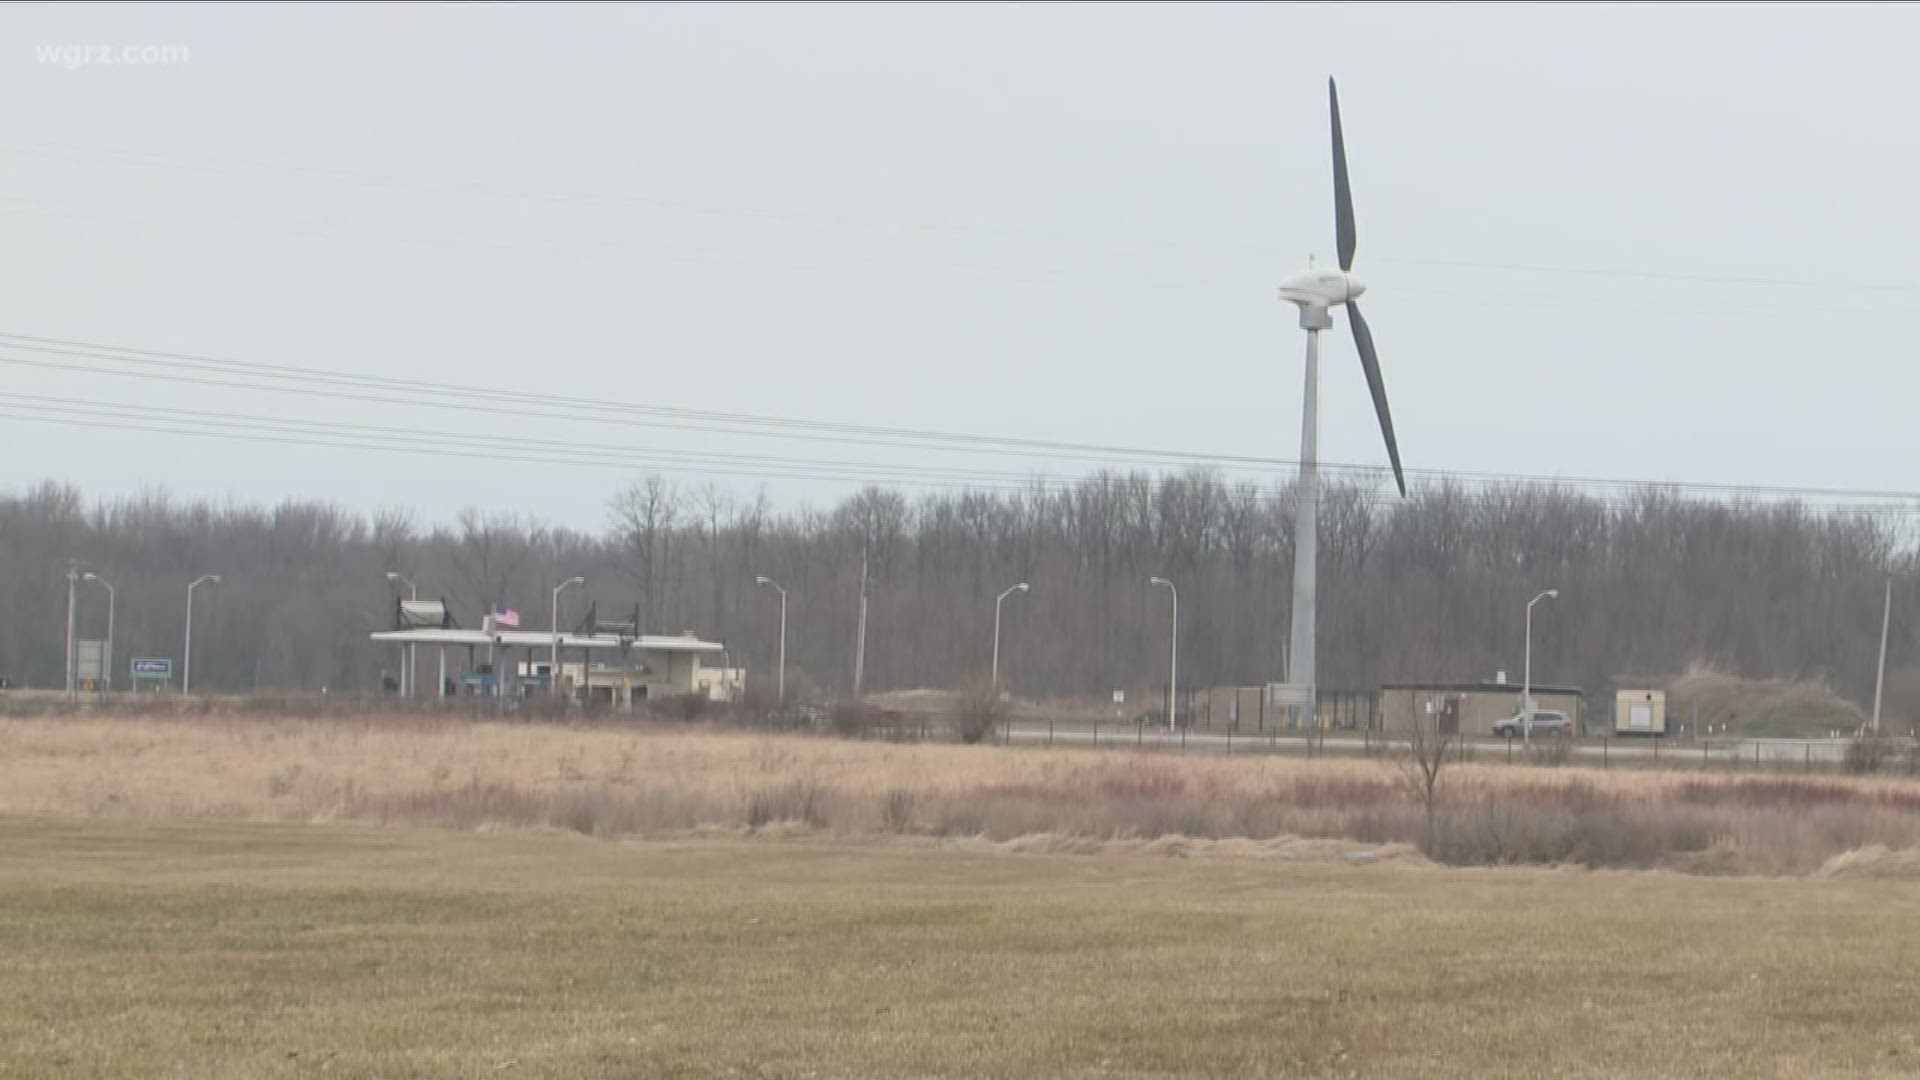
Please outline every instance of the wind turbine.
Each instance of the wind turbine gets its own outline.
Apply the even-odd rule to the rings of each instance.
[[[1296,499],[1295,560],[1288,681],[1304,696],[1305,716],[1310,723],[1317,719],[1316,634],[1317,514],[1320,495],[1317,474],[1317,423],[1320,332],[1332,327],[1331,308],[1343,304],[1370,390],[1400,495],[1407,491],[1373,338],[1355,300],[1365,292],[1365,284],[1351,273],[1356,245],[1356,231],[1335,80],[1328,78],[1338,269],[1311,266],[1283,282],[1279,296],[1299,308],[1299,325],[1307,333],[1301,454]]]

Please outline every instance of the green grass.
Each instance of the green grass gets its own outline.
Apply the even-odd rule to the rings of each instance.
[[[0,1077],[1067,1077],[1910,1076],[1920,1069],[1920,891],[1895,882],[1696,878],[1677,875],[1339,866],[1266,860],[1009,856],[931,847],[744,841],[621,843],[558,835],[395,828],[0,817]]]

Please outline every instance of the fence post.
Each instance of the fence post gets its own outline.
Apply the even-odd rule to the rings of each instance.
[[[1603,762],[1603,771],[1607,770],[1609,766],[1609,757],[1610,737],[1603,735],[1602,740],[1603,754],[1602,758]]]
[[[1093,724],[1092,737],[1093,735],[1093,747],[1097,750],[1099,743],[1098,744],[1099,721],[1097,716]]]
[[[1138,724],[1136,727],[1136,749],[1138,749],[1143,745],[1144,731],[1145,724]]]
[[[1047,745],[1049,749],[1053,745],[1055,721],[1050,718],[1048,724],[1048,734]]]
[[[1803,772],[1811,773],[1811,740],[1803,743],[1805,762]]]
[[[1180,747],[1183,752],[1186,747],[1186,728],[1180,728]]]

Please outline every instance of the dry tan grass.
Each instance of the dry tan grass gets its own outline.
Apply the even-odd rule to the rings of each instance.
[[[1920,847],[1920,784],[1905,781],[1453,766],[1445,778],[1441,826],[1430,838],[1392,769],[1379,762],[877,743],[654,726],[624,728],[495,723],[412,716],[319,720],[61,718],[0,720],[0,813],[298,821],[357,820],[427,823],[461,828],[548,827],[599,836],[653,836],[744,830],[972,838],[1042,850],[1090,850],[1170,838],[1213,841],[1339,840],[1376,847],[1420,841],[1433,858],[1456,864],[1561,863],[1732,873],[1802,874],[1817,871],[1836,856],[1877,843],[1894,851]],[[1233,844],[1183,848],[1168,839],[1160,850],[1185,854],[1230,852]]]
[[[1900,881],[1719,879],[1662,874],[1417,869],[1268,860],[1021,856],[868,842],[693,840],[604,844],[517,832],[488,835],[399,827],[0,817],[0,1076],[236,1080],[307,1077],[802,1078],[1161,1080],[1169,1077],[1580,1080],[1644,1077],[1888,1080],[1916,1075],[1912,956],[1920,943],[1920,892]]]

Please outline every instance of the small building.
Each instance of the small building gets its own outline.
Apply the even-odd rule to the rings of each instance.
[[[1616,690],[1613,728],[1615,735],[1646,736],[1664,736],[1669,733],[1667,725],[1666,694],[1665,690],[1646,688],[1621,688]]]
[[[1221,686],[1204,689],[1191,722],[1213,729],[1259,732],[1317,728],[1323,730],[1365,730],[1378,728],[1378,697],[1371,691],[1320,689],[1317,694],[1317,726],[1300,713],[1305,710],[1282,704],[1284,684],[1270,683],[1263,686]]]
[[[1517,715],[1521,707],[1522,685],[1501,681],[1445,683],[1394,683],[1381,686],[1380,712],[1383,729],[1389,733],[1410,731],[1416,723],[1427,724],[1429,715],[1446,717],[1443,723],[1451,724],[1453,711],[1439,712],[1439,704],[1447,699],[1458,699],[1458,735],[1491,735],[1494,724]],[[1580,688],[1536,684],[1531,688],[1535,711],[1563,712],[1578,731],[1582,729],[1580,710],[1584,694]]]

